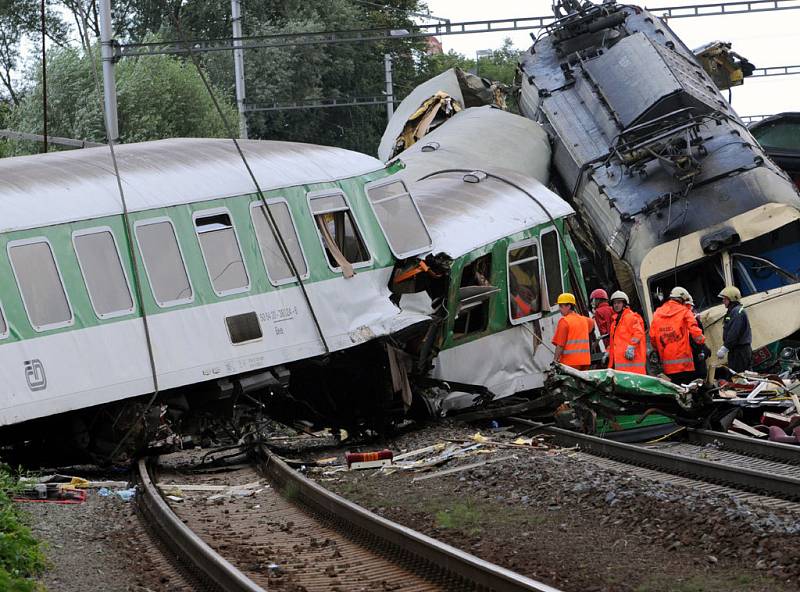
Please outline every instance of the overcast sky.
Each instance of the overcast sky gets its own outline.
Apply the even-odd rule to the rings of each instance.
[[[800,1],[797,9],[772,12],[670,19],[669,25],[691,49],[710,41],[719,40],[732,42],[734,51],[746,57],[757,67],[768,67],[800,64]],[[744,85],[733,90],[733,107],[741,115],[771,114],[786,111],[800,111],[800,74],[790,76],[765,77],[746,79]],[[462,0],[426,0],[433,14],[456,22],[519,17],[551,15],[552,0],[499,0],[466,2]],[[505,36],[511,37],[516,47],[526,49],[531,45],[530,30],[517,32],[442,36],[441,40],[446,51],[451,49],[474,58],[476,50],[500,47]],[[713,0],[653,0],[643,3],[648,8],[713,3]]]

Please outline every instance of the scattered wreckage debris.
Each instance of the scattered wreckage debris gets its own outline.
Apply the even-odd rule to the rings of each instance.
[[[685,427],[703,428],[723,432],[728,431],[778,442],[800,444],[800,374],[766,375],[750,371],[738,373],[706,383],[699,379],[686,385],[676,384],[661,378],[606,369],[581,371],[557,364],[552,370],[544,388],[555,401],[561,401],[553,413],[554,423],[560,427],[624,442],[650,441],[679,433]]]

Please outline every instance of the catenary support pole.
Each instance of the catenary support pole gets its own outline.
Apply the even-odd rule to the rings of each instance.
[[[43,152],[48,153],[48,120],[47,97],[46,38],[46,11],[45,0],[41,0],[41,44],[42,66],[42,104],[43,126]]]
[[[392,68],[393,66],[391,53],[384,54],[385,72],[385,83],[386,87],[385,89],[386,99],[387,121],[392,118],[394,111],[394,102],[393,87]]]
[[[107,127],[108,143],[117,143],[119,138],[118,125],[116,89],[114,69],[114,63],[110,0],[99,0],[99,28],[101,48],[104,95],[104,104]]]
[[[247,117],[245,107],[245,89],[244,66],[244,50],[240,41],[236,41],[242,37],[241,0],[231,0],[232,22],[232,31],[234,39],[234,64],[235,86],[236,99],[239,116],[239,137],[243,139],[248,139],[247,122]]]

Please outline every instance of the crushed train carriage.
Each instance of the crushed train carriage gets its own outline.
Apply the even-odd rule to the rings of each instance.
[[[194,406],[227,412],[262,392],[307,418],[349,426],[366,417],[385,419],[413,405],[413,395],[443,380],[456,381],[424,401],[434,413],[451,404],[460,382],[471,393],[509,394],[529,385],[515,373],[496,381],[493,364],[464,364],[466,358],[480,359],[483,345],[497,349],[515,341],[514,364],[540,383],[548,362],[533,338],[549,339],[555,295],[582,275],[568,272],[578,260],[563,226],[572,208],[525,173],[533,161],[545,175],[550,152],[543,134],[533,122],[496,111],[517,121],[519,139],[528,149],[511,170],[492,168],[493,175],[474,184],[461,173],[442,170],[456,166],[469,172],[482,161],[462,146],[448,155],[449,140],[437,154],[421,149],[385,165],[374,158],[340,149],[281,142],[242,141],[243,152],[264,194],[256,192],[232,141],[179,139],[118,146],[116,152],[127,208],[123,208],[109,151],[101,148],[1,160],[0,206],[3,210],[0,304],[0,365],[4,379],[0,399],[2,438],[7,441],[42,433],[98,457],[116,451],[120,438],[134,430],[137,444]],[[464,112],[462,132],[497,147],[508,132],[492,125],[495,111],[477,120],[474,113]],[[428,281],[395,281],[407,270],[424,264],[430,262]],[[509,299],[525,297],[526,315]],[[425,306],[416,293],[428,287],[430,295]]]
[[[543,124],[553,139],[554,181],[578,213],[573,233],[598,281],[609,286],[620,286],[639,302],[647,321],[673,286],[680,285],[690,290],[699,309],[713,349],[720,343],[724,310],[716,296],[725,284],[734,284],[741,288],[753,329],[753,349],[758,351],[756,362],[777,362],[778,341],[797,339],[800,328],[800,196],[788,176],[771,161],[685,45],[660,18],[639,7],[612,3],[597,5],[566,0],[556,6],[556,19],[519,60],[519,106],[524,115]]]

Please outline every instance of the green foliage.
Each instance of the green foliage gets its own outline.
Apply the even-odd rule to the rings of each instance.
[[[22,523],[20,513],[9,497],[9,493],[16,489],[16,482],[5,466],[0,466],[0,590],[12,592],[33,592],[40,589],[37,583],[31,579],[45,568],[45,558],[38,543],[31,533],[29,528]]]
[[[172,137],[223,137],[227,135],[219,115],[193,63],[168,56],[149,56],[120,62],[117,68],[118,114],[121,142],[132,142]],[[53,50],[48,61],[48,128],[51,135],[105,142],[101,103],[97,91],[94,67],[101,67],[96,47],[94,59],[77,47]],[[35,87],[12,112],[9,118],[9,128],[41,134],[42,122],[41,68],[34,73]],[[235,125],[236,113],[231,101],[215,91],[226,117]],[[29,142],[14,142],[14,154],[35,152],[39,147]]]

